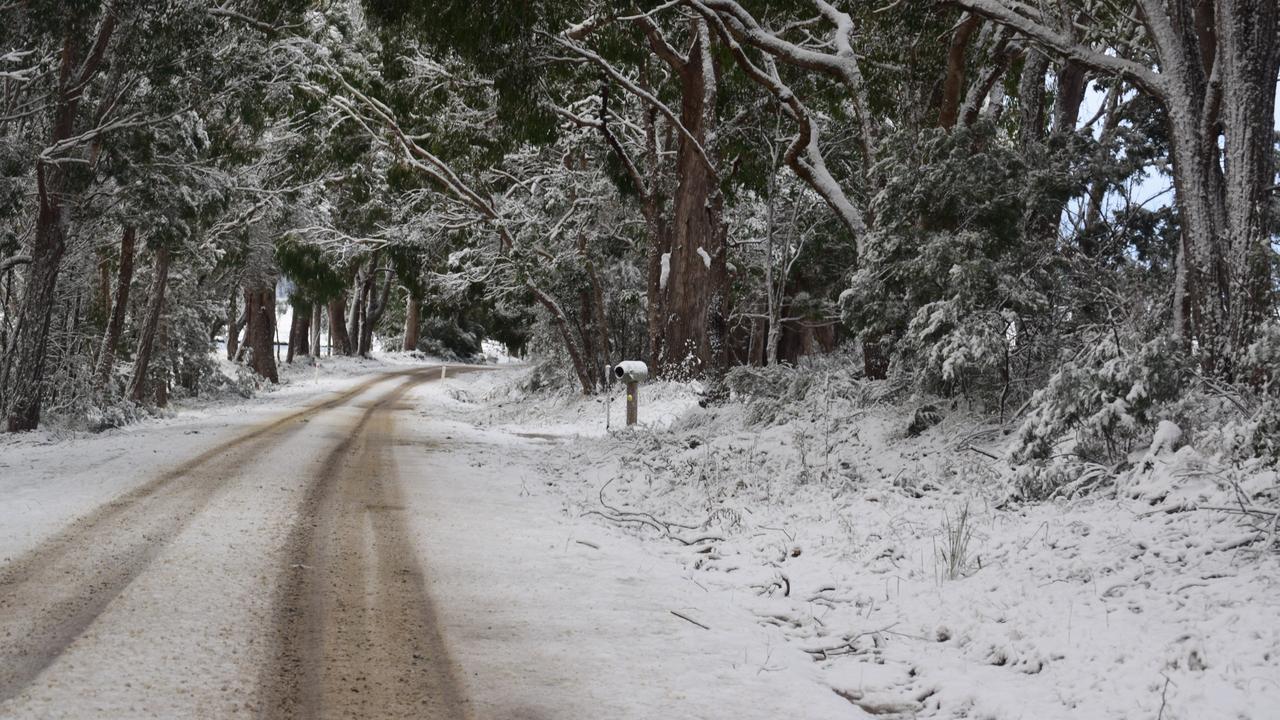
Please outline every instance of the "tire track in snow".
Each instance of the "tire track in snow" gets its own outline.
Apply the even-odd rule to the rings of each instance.
[[[397,377],[433,372],[429,369],[387,373],[364,382],[332,398],[288,414],[209,449],[84,516],[0,570],[0,702],[15,696],[59,656],[235,476],[234,470],[246,459],[304,428],[303,422],[318,414],[340,406],[374,386]]]
[[[438,630],[435,610],[404,522],[405,508],[391,455],[394,442],[394,414],[406,392],[429,378],[409,380],[368,408],[354,429],[322,462],[288,542],[276,617],[276,659],[262,674],[261,718],[443,718],[464,720],[472,715],[446,646]]]

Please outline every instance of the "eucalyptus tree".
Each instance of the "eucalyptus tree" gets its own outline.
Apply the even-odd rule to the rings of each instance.
[[[645,221],[649,242],[645,252],[649,358],[658,371],[694,375],[722,372],[728,357],[729,276],[723,212],[726,186],[734,167],[718,158],[721,115],[727,105],[721,92],[721,62],[715,38],[706,22],[694,13],[664,16],[656,21],[637,8],[587,1],[572,2],[433,3],[432,21],[419,26],[427,46],[458,56],[493,82],[498,123],[514,142],[550,143],[560,131],[589,128],[609,152],[592,154],[615,177],[620,191],[636,201]],[[398,21],[415,18],[413,3],[369,3],[377,16]]]
[[[1167,124],[1181,237],[1171,327],[1186,340],[1205,370],[1228,378],[1274,306],[1272,194],[1276,183],[1274,112],[1280,64],[1280,9],[1273,0],[1229,0],[1221,3],[1190,0],[1138,0],[1136,4],[1094,0],[1075,0],[1048,12],[1007,0],[955,0],[955,4],[1007,27],[1045,50],[1100,73],[1121,79],[1160,105]],[[1099,20],[1088,25],[1076,22],[1077,15]]]
[[[149,0],[142,2],[10,3],[5,9],[4,42],[23,58],[38,58],[30,73],[9,80],[22,84],[11,97],[21,97],[20,104],[3,122],[7,147],[19,147],[14,163],[28,169],[30,201],[20,208],[21,243],[31,263],[22,280],[22,302],[14,309],[14,326],[0,369],[0,390],[9,431],[31,429],[38,423],[44,394],[51,322],[59,301],[59,280],[64,271],[69,242],[91,230],[98,218],[84,216],[90,203],[114,196],[126,202],[129,188],[120,185],[111,165],[128,155],[135,166],[157,170],[172,159],[152,141],[161,135],[180,136],[202,124],[190,121],[212,111],[222,99],[243,89],[247,60],[259,56],[245,53],[245,36],[257,43],[289,9],[287,2],[227,2],[217,6],[191,0]],[[152,211],[157,218],[166,214],[162,209],[132,206],[115,215],[127,223]],[[204,180],[189,176],[179,185],[199,197]],[[148,182],[146,172],[135,182]],[[180,196],[178,204],[193,205]]]

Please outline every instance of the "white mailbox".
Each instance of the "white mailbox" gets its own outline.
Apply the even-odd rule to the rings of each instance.
[[[614,366],[613,372],[616,378],[627,383],[638,383],[646,381],[649,376],[649,371],[646,363],[639,361],[624,361]]]

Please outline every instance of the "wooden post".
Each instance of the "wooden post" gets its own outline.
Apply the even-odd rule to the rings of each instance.
[[[638,382],[627,382],[627,396],[626,425],[631,426],[637,423],[638,417]]]

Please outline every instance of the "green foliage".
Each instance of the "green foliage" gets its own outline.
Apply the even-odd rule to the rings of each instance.
[[[413,32],[429,47],[445,55],[454,54],[471,64],[481,74],[492,79],[497,95],[497,117],[507,130],[534,142],[548,142],[555,138],[558,120],[543,101],[548,67],[542,59],[549,54],[547,38],[587,16],[588,3],[557,0],[493,0],[487,3],[468,0],[364,0],[369,14],[391,34]]]
[[[275,258],[282,273],[290,279],[296,287],[295,297],[300,301],[306,303],[325,303],[340,296],[347,288],[348,283],[346,275],[335,262],[318,248],[286,238],[276,244]]]
[[[1033,324],[1052,321],[1051,297],[1056,279],[1063,267],[1056,251],[1054,234],[1027,232],[1028,219],[1036,216],[1038,202],[1061,205],[1070,192],[1080,189],[1066,152],[1043,159],[1057,165],[1049,169],[1036,165],[988,124],[948,132],[931,130],[918,137],[901,134],[886,139],[881,174],[888,180],[872,202],[878,225],[866,240],[862,263],[843,296],[844,317],[856,332],[894,350],[898,359],[917,369],[926,388],[945,392],[979,383],[999,387],[1008,372],[1007,356],[1037,334]]]
[[[1030,410],[1019,432],[1013,458],[1016,462],[1033,462],[1050,460],[1059,453],[1059,444],[1065,439],[1072,440],[1068,452],[1088,461],[1114,464],[1129,454],[1151,431],[1172,402],[1179,399],[1188,362],[1178,340],[1162,336],[1128,351],[1112,338],[1100,338],[1081,357],[1064,362],[1049,380],[1047,385],[1033,396]]]

